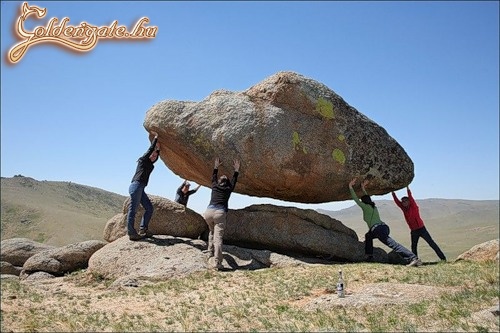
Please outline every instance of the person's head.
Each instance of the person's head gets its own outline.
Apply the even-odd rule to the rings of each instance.
[[[403,206],[404,207],[408,207],[410,205],[410,201],[408,197],[404,196],[403,198],[402,196],[401,202]]]
[[[184,193],[188,192],[190,188],[190,184],[189,182],[185,182],[183,187],[182,190]]]
[[[157,161],[159,157],[160,153],[160,151],[161,150],[157,149],[153,151],[149,157],[149,158],[153,163]]]
[[[372,201],[370,196],[368,195],[364,195],[360,198],[363,203],[371,205],[373,208],[375,205],[376,204]]]
[[[229,180],[226,175],[221,175],[223,176],[220,176],[218,181],[218,185],[223,186],[228,186],[229,184]]]

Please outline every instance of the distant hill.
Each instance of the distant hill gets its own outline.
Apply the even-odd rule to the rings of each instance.
[[[102,240],[105,224],[112,217],[121,212],[126,197],[97,188],[69,182],[47,181],[39,181],[28,177],[16,176],[11,178],[1,178],[1,239],[24,237],[48,244],[60,246],[92,239]],[[450,260],[477,244],[494,239],[499,238],[499,200],[477,201],[473,200],[429,199],[417,200],[422,217],[430,233]],[[400,210],[391,200],[376,201],[382,220],[391,226],[391,237],[410,249],[410,233]],[[317,209],[320,213],[331,216],[356,232],[362,242],[367,229],[359,207],[353,204],[353,206],[339,211],[332,211]],[[435,261],[439,259],[424,241],[420,239],[419,256],[428,261]],[[376,240],[374,245],[388,251],[389,249]]]
[[[416,199],[420,209],[420,214],[428,230],[435,241],[449,259],[453,259],[473,246],[486,241],[499,238],[499,200],[486,200],[482,201],[455,199]],[[375,200],[382,220],[390,226],[392,238],[410,249],[411,242],[410,237],[410,231],[404,219],[402,212],[392,200]],[[361,241],[365,240],[364,235],[367,231],[367,225],[362,219],[362,211],[355,203],[353,206],[339,211],[318,210],[318,212],[335,218],[356,232]],[[420,239],[418,249],[420,258],[430,261],[437,261],[438,259],[434,252],[423,239]],[[376,240],[373,245],[389,250],[389,249]]]
[[[1,178],[1,240],[17,237],[24,237],[55,246],[60,246],[92,239],[103,240],[103,232],[106,222],[112,217],[122,211],[122,207],[126,197],[96,188],[69,182],[47,181],[38,181],[32,178],[20,176],[9,178]]]

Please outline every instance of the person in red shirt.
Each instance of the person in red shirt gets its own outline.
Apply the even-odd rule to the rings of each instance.
[[[435,252],[442,261],[446,261],[446,258],[442,251],[432,238],[424,225],[424,222],[420,216],[419,208],[412,195],[410,188],[407,187],[407,196],[402,197],[400,201],[393,190],[392,195],[396,204],[403,212],[406,221],[411,231],[411,248],[413,253],[417,255],[417,246],[420,236],[424,239]]]

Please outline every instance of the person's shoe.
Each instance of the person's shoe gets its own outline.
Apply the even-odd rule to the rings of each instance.
[[[140,229],[139,232],[139,236],[146,238],[150,238],[154,236],[153,235],[148,229]]]
[[[205,254],[206,258],[209,259],[213,257],[214,257],[214,252],[207,249],[208,250],[203,250],[202,253]]]
[[[142,239],[144,237],[142,237],[138,234],[130,234],[129,236],[129,240],[133,241],[137,241]]]
[[[374,262],[374,257],[372,255],[368,255],[364,260],[364,262]]]
[[[412,260],[407,266],[415,266],[417,267],[422,265],[422,261],[418,258],[416,258]]]
[[[223,269],[225,267],[221,264],[223,263],[217,263],[215,257],[210,257],[208,260],[208,265],[209,269],[219,271]]]

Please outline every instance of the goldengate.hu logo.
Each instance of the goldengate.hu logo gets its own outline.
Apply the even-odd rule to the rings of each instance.
[[[42,43],[52,43],[61,46],[66,47],[78,52],[86,52],[92,50],[100,39],[108,39],[115,40],[119,39],[140,40],[155,38],[158,30],[157,26],[143,26],[149,22],[149,18],[143,17],[136,22],[130,31],[123,25],[119,26],[117,20],[113,21],[109,26],[95,26],[83,21],[77,26],[68,25],[70,19],[66,17],[60,21],[56,18],[51,18],[45,26],[37,26],[31,31],[25,30],[25,22],[29,16],[35,15],[35,18],[40,19],[46,16],[47,10],[36,6],[29,6],[27,2],[24,2],[21,7],[21,13],[14,28],[14,32],[22,40],[10,49],[7,56],[9,62],[13,64],[19,62],[31,46]]]

